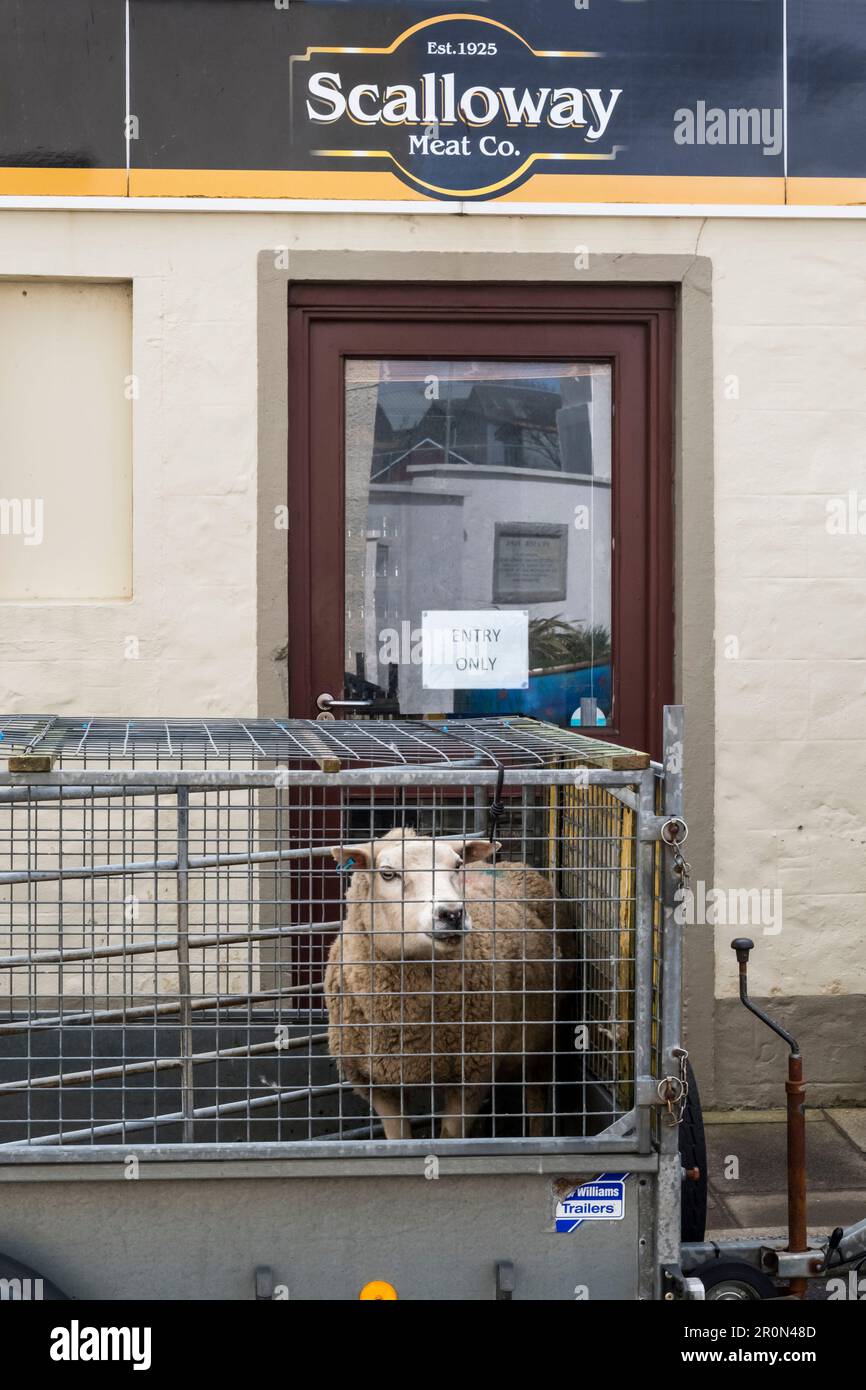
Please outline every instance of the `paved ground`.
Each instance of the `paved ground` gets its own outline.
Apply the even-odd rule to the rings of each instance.
[[[709,1195],[708,1236],[759,1233],[766,1236],[781,1232],[786,1222],[785,1129],[784,1111],[706,1112],[705,1121],[707,1130]],[[827,1233],[835,1227],[866,1217],[866,1109],[808,1110],[807,1116],[808,1223],[810,1232]]]

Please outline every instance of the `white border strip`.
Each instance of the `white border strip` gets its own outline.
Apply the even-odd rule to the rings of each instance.
[[[37,210],[52,211],[262,213],[311,214],[442,215],[528,217],[595,217],[726,218],[866,220],[866,205],[782,205],[594,203],[555,204],[535,203],[513,203],[362,201],[307,199],[76,196],[35,195],[1,195],[0,210]]]
[[[784,177],[788,179],[788,39],[787,16],[787,0],[783,0],[782,11],[783,41],[782,72],[783,89],[782,93],[783,105],[783,155]]]

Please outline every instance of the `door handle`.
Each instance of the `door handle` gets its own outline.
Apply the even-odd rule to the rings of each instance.
[[[367,700],[335,700],[329,693],[321,693],[317,699],[317,708],[322,711],[327,711],[334,707],[339,708],[363,708],[368,707],[373,704],[373,701]]]
[[[317,699],[317,708],[324,713],[336,709],[370,709],[376,713],[399,714],[399,704],[396,699],[384,697],[368,700],[339,700],[326,693],[321,693]]]

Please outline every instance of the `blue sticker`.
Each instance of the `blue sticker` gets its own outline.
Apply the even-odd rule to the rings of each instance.
[[[556,1211],[555,1230],[560,1233],[572,1233],[586,1220],[600,1221],[623,1220],[625,1213],[625,1182],[630,1175],[626,1173],[602,1173],[595,1179],[579,1185],[557,1202]]]

